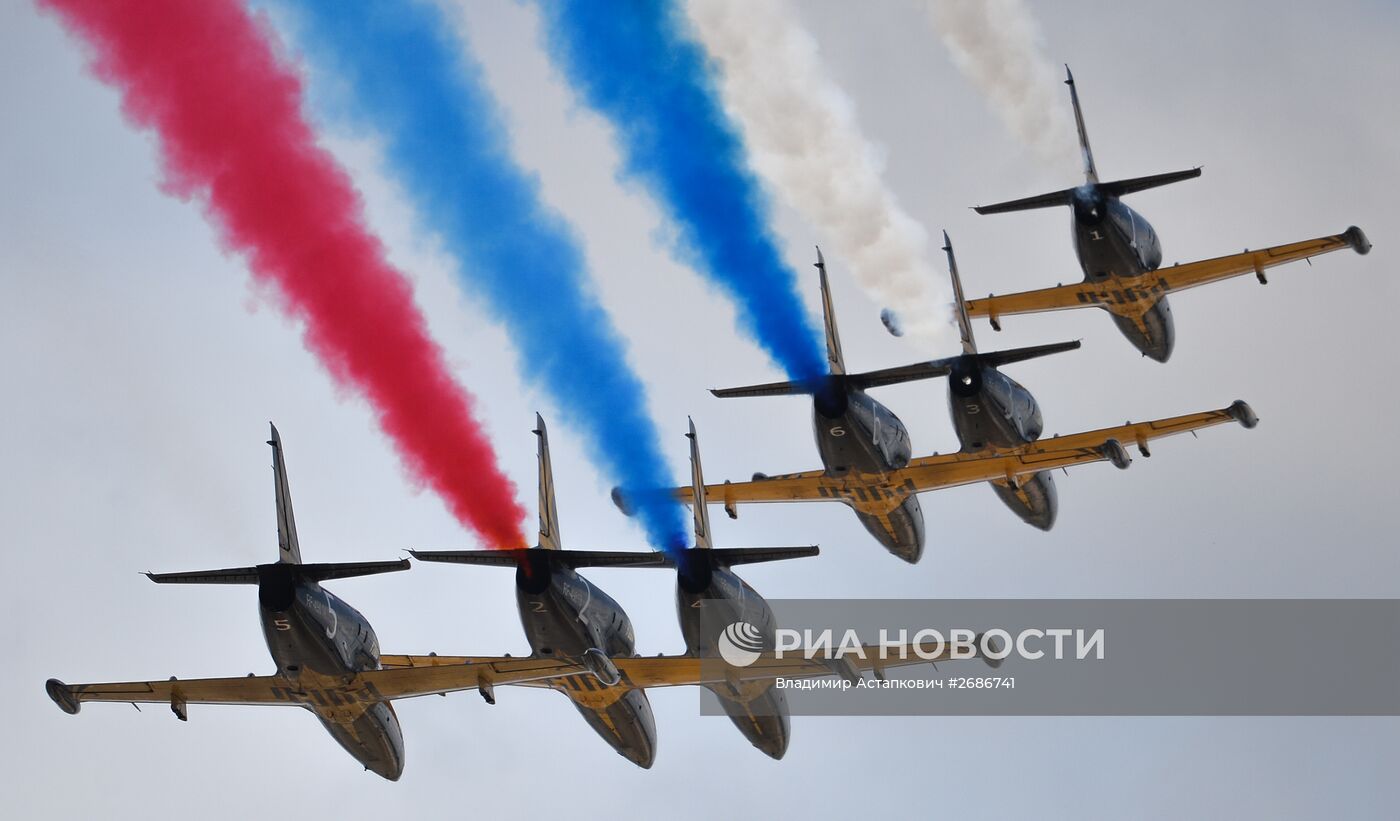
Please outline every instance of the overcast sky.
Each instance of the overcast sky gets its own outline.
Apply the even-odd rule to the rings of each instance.
[[[3,584],[8,657],[0,690],[13,712],[0,763],[16,817],[120,817],[447,813],[569,815],[947,814],[969,817],[1097,813],[1140,817],[1382,815],[1399,800],[1400,726],[1395,719],[1046,718],[794,719],[790,752],[778,763],[750,748],[725,718],[701,718],[693,691],[652,692],[660,743],[655,769],[644,772],[614,754],[556,693],[503,690],[492,708],[472,693],[400,703],[407,771],[397,785],[362,772],[302,711],[195,706],[186,725],[159,706],[89,705],[78,719],[61,714],[42,693],[45,677],[82,681],[233,675],[271,670],[250,588],[154,588],[137,571],[207,569],[273,560],[276,545],[266,424],[275,419],[284,437],[303,553],[309,562],[396,558],[404,548],[477,548],[436,497],[412,488],[362,402],[338,393],[288,322],[253,288],[242,260],[224,255],[197,208],[161,194],[153,139],[122,121],[116,92],[88,76],[78,43],[24,0],[5,0],[0,9],[0,384],[4,385],[0,511],[8,546]],[[929,546],[916,567],[892,559],[842,506],[760,506],[714,522],[720,545],[822,544],[822,557],[743,571],[766,597],[1394,597],[1400,590],[1395,535],[1395,254],[1400,6],[1379,0],[1286,8],[1272,3],[1056,4],[1039,8],[1049,73],[1072,64],[1103,179],[1205,166],[1202,178],[1131,198],[1160,232],[1167,264],[1333,233],[1358,223],[1376,244],[1369,258],[1342,252],[1271,272],[1267,289],[1248,277],[1173,297],[1178,346],[1166,366],[1141,358],[1100,312],[1009,317],[1001,335],[977,324],[983,350],[1082,338],[1083,350],[1007,368],[1039,398],[1051,434],[1250,401],[1263,421],[1164,441],[1124,473],[1099,464],[1058,477],[1061,512],[1053,532],[1031,530],[979,485],[924,496]],[[518,158],[541,175],[545,194],[579,229],[604,303],[628,340],[678,477],[685,463],[685,415],[696,418],[710,480],[818,468],[807,403],[797,399],[714,400],[704,389],[781,378],[755,345],[735,333],[733,307],[669,253],[668,227],[644,190],[617,180],[618,154],[605,123],[579,103],[548,62],[531,6],[482,0],[459,16],[510,119]],[[1037,287],[1079,278],[1064,210],[979,218],[967,207],[1074,185],[1074,163],[1049,163],[1024,149],[951,63],[920,3],[849,4],[829,1],[799,6],[831,74],[854,100],[862,128],[885,150],[887,183],[928,231],[950,230],[969,294]],[[447,259],[384,172],[372,136],[324,120],[322,134],[363,191],[370,221],[403,269],[527,503],[534,502],[533,411],[558,412],[518,380],[514,351],[500,328],[458,287]],[[426,565],[403,575],[339,582],[333,588],[373,621],[385,652],[525,653],[508,571]],[[640,549],[641,532],[619,514],[566,426],[550,430],[565,547]],[[630,610],[642,653],[681,651],[670,572],[602,569],[588,574]],[[919,354],[886,333],[847,269],[831,266],[847,365],[865,370],[910,362]],[[940,381],[882,389],[878,396],[906,421],[917,453],[956,448]],[[806,274],[819,233],[781,209],[775,225],[790,263]],[[1298,664],[1334,663],[1324,647],[1303,647]]]

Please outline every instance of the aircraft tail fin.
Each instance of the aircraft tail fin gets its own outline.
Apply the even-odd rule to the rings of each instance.
[[[966,309],[966,304],[953,248],[949,237],[945,229],[943,233],[944,244],[943,249],[947,256],[948,264],[954,299],[954,314],[959,328],[963,353],[968,354],[976,354],[977,350],[972,325]]]
[[[279,433],[274,424],[270,423],[271,437],[267,443],[273,448],[273,461],[279,549],[278,561],[282,563],[301,564],[301,558],[287,476],[284,453]]]
[[[690,418],[687,437],[690,441],[690,455],[692,479],[694,532],[696,549],[709,549],[713,548],[704,480],[697,435],[693,420]]]
[[[558,517],[546,425],[538,412],[535,432],[538,438],[539,547],[552,550],[561,550]]]
[[[839,376],[845,373],[844,362],[824,258],[818,246],[816,267],[819,273],[821,300],[829,375]],[[814,382],[785,381],[722,389],[712,389],[711,393],[716,397],[725,398],[789,395],[810,395],[822,391],[824,383],[819,380]]]
[[[836,319],[823,255],[818,246],[816,267],[819,272],[822,305],[829,372],[835,375],[844,374],[845,370]]]
[[[370,575],[407,570],[411,566],[407,558],[394,561],[296,564],[281,562],[258,566],[202,571],[167,573],[146,573],[147,577],[158,584],[234,584],[257,585],[274,574],[284,578],[288,574],[311,581],[321,581]]]
[[[1090,185],[1098,184],[1099,180],[1091,149],[1083,116],[1073,76],[1067,64],[1065,84],[1069,86],[1086,181]]]

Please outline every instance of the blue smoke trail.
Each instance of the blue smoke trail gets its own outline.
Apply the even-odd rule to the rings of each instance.
[[[796,291],[794,272],[783,263],[767,226],[766,202],[747,165],[741,142],[722,109],[705,52],[686,32],[683,13],[669,0],[606,3],[583,0],[545,0],[536,4],[546,25],[549,52],[592,107],[607,115],[617,129],[627,172],[646,183],[680,229],[685,253],[699,262],[697,266],[736,299],[742,324],[753,334],[793,381],[812,382],[826,373],[826,363],[814,329]]]
[[[625,489],[655,489],[674,485],[660,451],[656,427],[646,412],[646,391],[626,360],[623,342],[592,291],[580,245],[565,221],[541,202],[538,181],[514,161],[499,109],[484,85],[479,67],[469,60],[437,6],[425,3],[346,3],[335,0],[290,0],[310,57],[343,82],[349,114],[384,138],[387,160],[412,199],[420,219],[437,232],[458,263],[456,272],[465,290],[483,296],[517,345],[527,380],[549,392],[572,425],[583,432],[591,457]],[[661,493],[629,493],[651,545],[668,551],[686,545],[686,517],[680,504]]]

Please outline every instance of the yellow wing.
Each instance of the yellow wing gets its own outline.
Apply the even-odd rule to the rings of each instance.
[[[1144,456],[1151,456],[1146,442],[1163,437],[1192,431],[1234,421],[1246,428],[1254,428],[1258,422],[1257,416],[1246,402],[1238,399],[1228,407],[1139,423],[1132,423],[1063,436],[1054,436],[1007,452],[1015,455],[1033,465],[1043,455],[1054,455],[1061,452],[1096,448],[1109,441],[1136,444]]]
[[[192,703],[246,705],[285,705],[306,706],[320,712],[351,705],[505,685],[526,683],[578,674],[586,669],[572,662],[557,659],[493,657],[384,656],[383,669],[358,673],[350,677],[318,675],[306,669],[296,680],[280,676],[259,676],[67,685],[53,678],[46,685],[50,697],[66,712],[76,713],[83,702],[168,703],[180,718],[185,718],[185,706]]]
[[[1100,307],[1123,316],[1140,316],[1152,307],[1162,295],[1253,272],[1264,282],[1264,270],[1275,266],[1316,256],[1349,247],[1361,254],[1369,253],[1371,245],[1360,228],[1353,226],[1340,234],[1159,269],[1132,280],[1112,280],[1101,282],[1087,282],[966,301],[968,316],[987,316],[997,328],[1000,316],[1088,307]]]
[[[496,685],[542,686],[578,692],[573,695],[622,691],[635,688],[771,681],[778,678],[806,678],[838,675],[850,679],[865,671],[978,656],[981,644],[971,652],[956,656],[954,647],[928,643],[887,646],[867,645],[849,652],[818,652],[808,659],[799,650],[782,655],[771,651],[759,654],[747,665],[737,668],[715,658],[701,658],[692,655],[613,658],[620,680],[605,685],[583,664],[566,659],[419,655],[382,655],[382,669],[357,673],[350,677],[322,676],[305,670],[296,681],[277,675],[68,685],[51,678],[45,686],[50,696],[64,712],[77,713],[83,702],[165,703],[184,721],[188,704],[273,705],[303,706],[330,717],[359,712],[367,705],[394,699],[478,689],[493,703]],[[983,657],[990,666],[999,662]]]
[[[1220,280],[1253,272],[1262,282],[1266,281],[1262,271],[1290,262],[1306,259],[1349,247],[1361,254],[1368,253],[1371,246],[1364,233],[1355,225],[1340,234],[1190,263],[1176,265],[1158,270],[1151,275],[1157,277],[1169,291],[1178,291]]]
[[[718,659],[684,656],[620,659],[614,660],[627,682],[638,688],[697,685],[756,683],[769,682],[779,678],[800,679],[834,676],[853,679],[863,672],[928,663],[955,660],[950,648],[926,646],[916,653],[912,645],[906,645],[902,654],[897,646],[884,648],[884,659],[879,645],[866,645],[853,652],[841,654],[819,653],[808,659],[798,650],[779,655],[771,651],[760,654],[749,666],[737,667]],[[983,659],[993,667],[997,663]]]
[[[839,489],[846,486],[849,478],[862,474],[851,474],[847,477],[832,477],[819,470],[791,474],[761,477],[748,482],[726,483],[705,486],[705,496],[710,503],[722,503],[727,508],[736,503],[811,501],[840,498]],[[688,504],[693,503],[694,495],[692,488],[688,486],[674,489],[674,496]]]
[[[887,513],[900,505],[909,496],[917,493],[985,481],[1001,480],[1016,484],[1019,478],[1041,471],[1106,460],[1125,468],[1130,461],[1122,443],[1136,444],[1145,455],[1151,455],[1146,443],[1157,438],[1233,421],[1252,428],[1258,419],[1246,402],[1238,401],[1225,408],[1046,439],[1023,446],[997,451],[926,456],[913,460],[904,468],[885,474],[850,473],[835,477],[816,471],[706,486],[707,500],[724,504],[727,510],[740,503],[841,500],[866,513]],[[690,488],[676,488],[675,496],[689,503],[693,497]]]
[[[758,654],[751,663],[740,668],[716,658],[687,655],[611,658],[622,678],[614,687],[623,689],[771,681],[780,678],[810,678],[837,675],[849,678],[868,671],[975,657],[994,667],[1000,663],[981,655],[980,645],[971,648],[970,653],[954,657],[954,647],[927,642],[919,644],[890,645],[882,649],[880,645],[865,645],[846,652],[820,650],[807,659],[801,650],[781,654],[771,651]],[[470,657],[438,656],[383,656],[382,663],[419,665],[419,669],[431,668],[447,671],[472,663]],[[584,690],[599,689],[600,685],[592,684],[592,674],[580,673],[583,667],[562,662],[535,659],[540,663],[566,666],[572,671],[557,680],[535,679],[526,681],[496,682],[569,689],[561,685],[563,681],[587,679],[591,682]]]
[[[91,701],[181,704],[190,702],[217,704],[292,704],[297,703],[281,695],[280,688],[287,687],[288,681],[279,676],[249,676],[241,677],[133,682],[66,685],[53,678],[46,683],[47,692],[61,708],[70,713],[76,713],[81,702]]]

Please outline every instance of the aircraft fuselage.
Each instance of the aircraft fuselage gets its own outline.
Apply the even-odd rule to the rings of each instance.
[[[1108,302],[1112,300],[1114,290],[1152,288],[1147,275],[1161,266],[1162,258],[1160,242],[1155,231],[1145,218],[1116,197],[1107,195],[1091,184],[1076,189],[1072,197],[1072,232],[1076,253],[1087,282],[1103,284]],[[1145,355],[1161,363],[1168,359],[1174,346],[1174,326],[1167,297],[1162,294],[1144,315],[1136,319],[1111,313],[1121,332]]]
[[[609,657],[629,657],[635,655],[635,636],[632,625],[622,606],[573,569],[548,562],[546,556],[532,557],[517,568],[516,593],[522,625],[535,656],[581,660],[588,650],[600,650]],[[581,674],[561,680],[566,693],[590,726],[623,756],[644,768],[653,764],[656,748],[655,722],[645,691],[622,685],[607,686],[590,674]]]
[[[814,434],[819,454],[827,475],[838,476],[851,472],[883,474],[905,467],[911,458],[911,446],[907,429],[893,412],[860,390],[837,386],[830,390],[818,393],[814,400],[813,419]],[[916,496],[911,495],[898,507],[886,514],[876,515],[863,512],[858,503],[847,500],[868,532],[893,554],[911,563],[919,561],[924,545],[924,523],[921,509]]]
[[[288,699],[297,701],[315,714],[335,740],[364,767],[390,780],[398,780],[405,761],[402,732],[392,704],[387,701],[340,703],[319,684],[322,680],[339,684],[355,673],[379,669],[379,645],[372,627],[362,614],[317,583],[296,578],[295,565],[272,564],[260,566],[259,611],[267,646],[280,674],[288,680]]]
[[[1043,432],[1043,418],[1037,402],[1027,389],[995,368],[980,364],[971,355],[957,360],[948,378],[949,412],[963,452],[974,452],[1017,447],[1037,440]],[[1052,473],[1043,471],[1021,480],[1018,488],[1005,481],[993,481],[991,485],[1000,499],[1024,521],[1046,531],[1053,525],[1057,511],[1057,495]]]
[[[676,595],[678,618],[688,653],[699,656],[712,656],[716,651],[713,643],[727,625],[744,622],[758,629],[765,650],[776,647],[776,623],[770,606],[751,586],[728,568],[712,564],[706,550],[682,551],[679,560]],[[735,726],[758,749],[775,759],[783,758],[790,738],[789,708],[784,693],[771,682],[741,682],[734,684],[705,685],[717,698]]]

